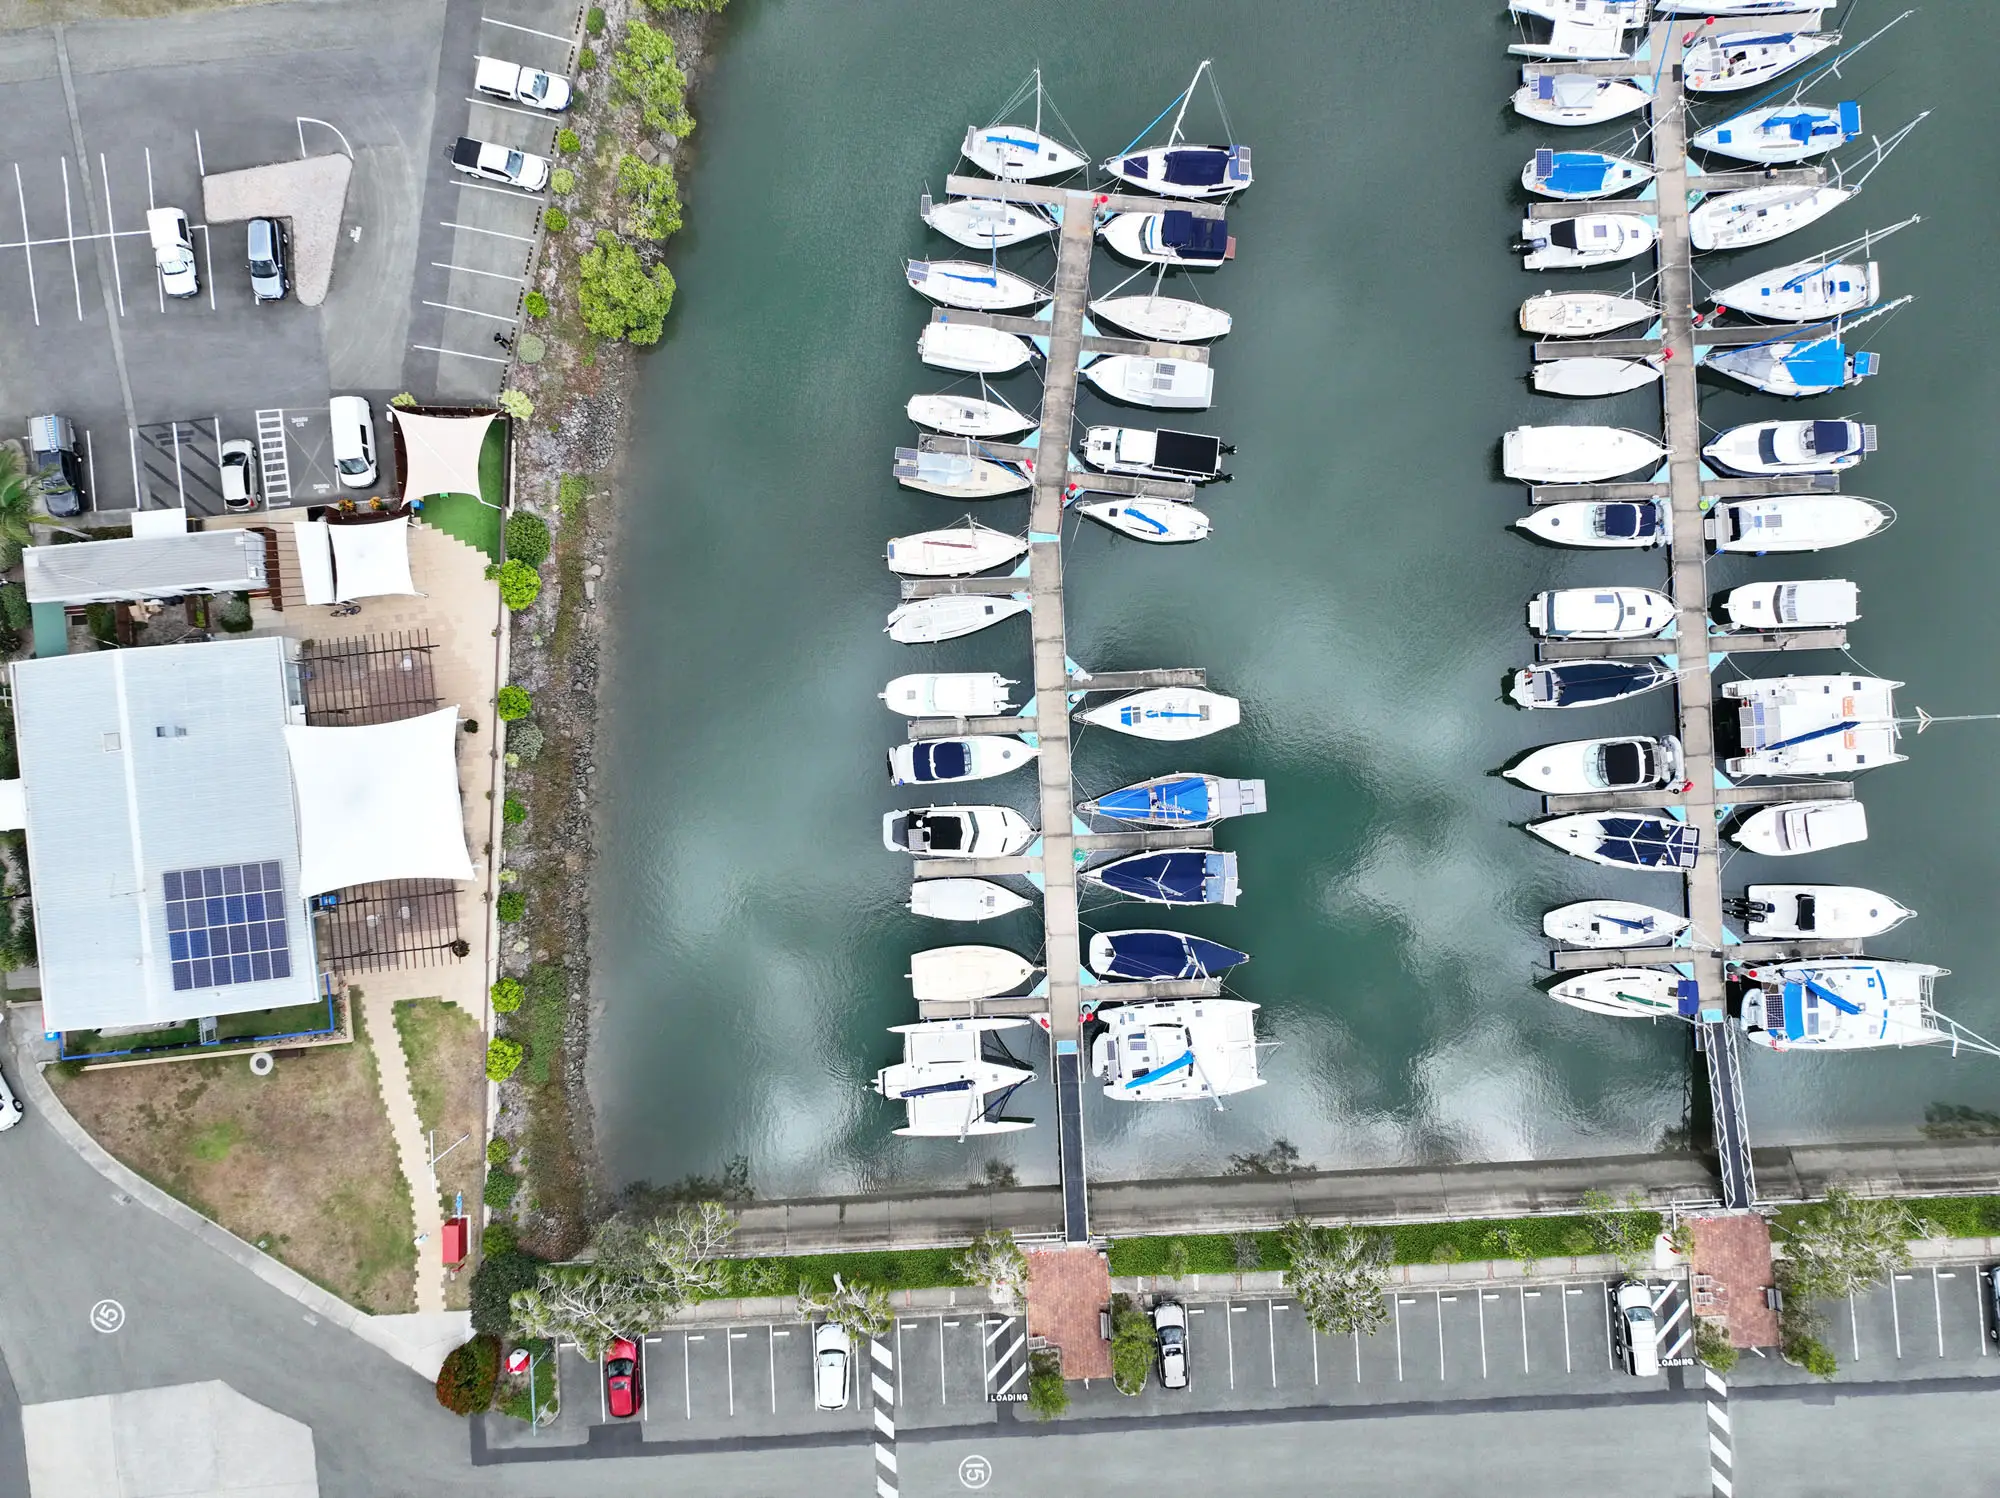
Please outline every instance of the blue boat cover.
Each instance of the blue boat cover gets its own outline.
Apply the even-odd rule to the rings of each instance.
[[[1637,867],[1686,869],[1694,866],[1700,838],[1694,828],[1670,819],[1608,817],[1600,818],[1601,834],[1597,851],[1605,857]]]
[[[1797,347],[1783,359],[1783,363],[1791,379],[1801,387],[1838,388],[1848,381],[1845,347],[1835,335]]]
[[[964,778],[971,768],[969,747],[961,741],[944,740],[918,743],[913,757],[915,777],[918,782],[944,781]]]
[[[1544,170],[1539,158],[1543,154],[1538,152],[1536,176],[1548,191],[1561,194],[1593,192],[1601,190],[1612,165],[1612,158],[1599,153],[1553,152],[1551,164]]]
[[[1861,115],[1858,101],[1844,101],[1837,105],[1839,124],[1843,135],[1851,139],[1861,134]]]
[[[1165,245],[1175,250],[1182,259],[1206,259],[1221,260],[1226,254],[1228,240],[1226,220],[1219,218],[1198,218],[1186,210],[1167,210],[1162,215],[1160,238]]]
[[[1844,454],[1852,449],[1854,439],[1852,435],[1854,424],[1846,421],[1836,420],[1832,421],[1814,420],[1809,435],[1809,448],[1818,456],[1835,456]]]
[[[1211,815],[1206,778],[1199,775],[1190,775],[1158,783],[1143,784],[1125,788],[1098,799],[1095,807],[1101,814],[1123,820],[1146,821],[1169,825],[1195,825],[1207,821]]]
[[[1557,663],[1543,667],[1556,684],[1556,699],[1564,703],[1597,701],[1616,697],[1660,679],[1660,668],[1651,663],[1616,661],[1574,661]]]
[[[1211,977],[1248,960],[1247,954],[1201,938],[1160,931],[1107,932],[1112,957],[1103,974],[1136,981]]]
[[[1636,503],[1616,503],[1604,505],[1601,512],[1603,532],[1607,537],[1618,538],[1650,536],[1658,532],[1658,506],[1651,502]]]
[[[1189,187],[1205,187],[1218,185],[1224,180],[1229,158],[1228,150],[1215,148],[1169,150],[1165,155],[1163,178],[1168,183]]]
[[[1176,851],[1127,857],[1092,872],[1107,887],[1147,900],[1172,904],[1222,903],[1231,854],[1195,851]]]
[[[1826,111],[1807,109],[1794,114],[1772,116],[1767,122],[1766,128],[1779,133],[1787,134],[1792,140],[1803,143],[1810,139],[1816,128],[1828,131],[1832,130],[1832,118]]]

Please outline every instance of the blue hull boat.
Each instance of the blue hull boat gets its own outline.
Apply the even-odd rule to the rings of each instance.
[[[1143,781],[1079,805],[1078,812],[1148,826],[1204,826],[1232,816],[1265,812],[1265,781],[1224,779],[1195,773],[1176,773]]]
[[[1239,894],[1236,853],[1231,852],[1175,851],[1131,855],[1083,872],[1081,878],[1141,901],[1170,905],[1235,904]]]
[[[1146,929],[1094,934],[1089,947],[1090,970],[1101,977],[1143,982],[1214,977],[1249,960],[1248,954],[1208,940],[1168,930]]]

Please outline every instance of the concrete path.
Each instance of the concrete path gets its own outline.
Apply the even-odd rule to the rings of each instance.
[[[411,1203],[417,1243],[416,1284],[416,1313],[424,1315],[445,1312],[444,1273],[440,1253],[443,1214],[429,1159],[427,1137],[419,1119],[411,1090],[407,1061],[394,1020],[394,999],[371,986],[362,990],[361,1009],[377,1064],[377,1077]]]

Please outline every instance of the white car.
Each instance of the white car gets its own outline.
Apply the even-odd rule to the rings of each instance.
[[[257,508],[258,494],[255,445],[247,439],[233,439],[222,444],[220,451],[220,484],[225,512],[247,512]]]
[[[457,140],[449,156],[456,169],[469,175],[539,193],[549,180],[551,165],[546,158],[503,145],[462,137]]]
[[[1158,1344],[1158,1369],[1162,1387],[1171,1390],[1185,1389],[1189,1382],[1187,1347],[1188,1316],[1185,1308],[1176,1302],[1162,1301],[1154,1309],[1152,1318]]]
[[[521,66],[498,59],[481,56],[476,59],[475,89],[482,93],[553,113],[565,110],[571,102],[571,88],[567,79],[545,71]]]
[[[849,1374],[852,1343],[847,1330],[828,1321],[815,1327],[813,1336],[815,1406],[821,1410],[840,1410],[847,1406],[849,1395]]]
[[[0,1132],[10,1129],[19,1122],[24,1112],[23,1105],[10,1089],[5,1079],[4,1075],[0,1075]]]
[[[1616,1290],[1617,1332],[1628,1371],[1637,1377],[1653,1377],[1660,1373],[1656,1335],[1657,1331],[1651,1292],[1645,1284],[1637,1281],[1626,1281]]]
[[[147,214],[148,232],[163,290],[169,297],[190,298],[199,293],[199,282],[188,220],[181,210],[170,207],[150,209]]]
[[[340,485],[351,488],[365,488],[373,485],[377,478],[372,412],[366,399],[358,396],[335,396],[329,402],[331,446]]]

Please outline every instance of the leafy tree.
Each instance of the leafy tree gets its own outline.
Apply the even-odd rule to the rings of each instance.
[[[547,525],[539,516],[524,510],[517,510],[508,517],[504,529],[505,554],[537,568],[546,560],[550,550],[550,537]]]
[[[952,1256],[950,1266],[952,1272],[970,1283],[985,1286],[996,1294],[1018,1303],[1025,1297],[1029,1268],[1025,1255],[1016,1243],[1011,1231],[1000,1229],[979,1234],[969,1245]]]
[[[1112,1304],[1113,1326],[1111,1345],[1114,1384],[1125,1394],[1135,1395],[1143,1391],[1157,1353],[1157,1333],[1149,1316],[1134,1305],[1129,1295],[1114,1295]]]
[[[526,690],[516,685],[509,684],[500,688],[496,696],[496,713],[501,720],[510,723],[527,716],[532,709],[532,697]]]
[[[1070,1399],[1067,1387],[1061,1373],[1059,1356],[1051,1350],[1039,1349],[1030,1355],[1027,1407],[1041,1420],[1051,1420],[1063,1414],[1069,1409]]]
[[[510,1301],[514,1324],[525,1336],[570,1339],[592,1360],[600,1359],[611,1339],[642,1334],[656,1323],[653,1306],[641,1287],[589,1268],[577,1270],[543,1272],[536,1286],[515,1292]]]
[[[1374,1332],[1391,1314],[1383,1298],[1393,1241],[1386,1234],[1347,1227],[1325,1228],[1297,1219],[1284,1227],[1280,1238],[1289,1259],[1283,1282],[1293,1291],[1308,1322],[1318,1331],[1333,1334]]]
[[[728,1281],[728,1263],[721,1257],[734,1230],[735,1218],[717,1202],[702,1202],[649,1222],[619,1216],[600,1226],[593,1238],[593,1260],[583,1268],[544,1272],[538,1284],[513,1295],[511,1302],[515,1323],[526,1335],[571,1338],[594,1360],[613,1337],[640,1334],[658,1325],[695,1297],[721,1293]]]
[[[887,1335],[894,1320],[888,1291],[880,1286],[848,1282],[840,1274],[834,1274],[832,1292],[820,1293],[808,1281],[801,1281],[797,1298],[801,1318],[809,1320],[817,1316],[842,1327],[855,1339],[872,1339]]]
[[[600,230],[594,246],[581,257],[578,306],[587,329],[601,337],[624,339],[638,346],[658,342],[675,293],[675,280],[666,265],[645,266],[634,248],[608,231]]]
[[[498,1380],[500,1361],[500,1347],[496,1335],[477,1335],[448,1354],[437,1376],[435,1387],[438,1404],[456,1414],[471,1416],[490,1407]]]
[[[1599,1189],[1583,1192],[1581,1207],[1597,1251],[1614,1255],[1627,1273],[1639,1273],[1650,1267],[1656,1230],[1653,1217],[1646,1211],[1644,1197],[1636,1192],[1629,1193],[1621,1200]]]
[[[542,1269],[541,1261],[519,1250],[506,1223],[489,1223],[481,1238],[480,1259],[472,1278],[470,1290],[470,1312],[475,1330],[496,1336],[508,1334],[512,1325],[510,1298],[517,1291],[534,1286]]]
[[[524,1056],[524,1048],[520,1042],[506,1037],[495,1037],[489,1041],[486,1068],[488,1079],[497,1082],[504,1081],[514,1073]]]
[[[663,240],[682,228],[682,208],[675,172],[670,161],[650,164],[638,155],[626,153],[617,162],[615,189],[628,206],[628,213],[621,225],[626,232],[645,239]]]
[[[32,623],[31,607],[23,584],[10,582],[0,586],[0,619],[4,619],[6,626],[18,633],[28,630]]]
[[[1191,1258],[1185,1240],[1175,1239],[1169,1242],[1166,1251],[1164,1270],[1166,1277],[1178,1280],[1186,1279],[1191,1271]]]
[[[692,133],[694,121],[685,108],[686,76],[676,64],[673,42],[668,34],[636,18],[627,23],[623,40],[611,63],[612,78],[639,105],[645,126],[655,132],[680,138]]]
[[[497,404],[502,412],[512,420],[524,422],[532,417],[534,409],[533,401],[521,391],[512,389],[504,389],[498,395]]]
[[[490,995],[495,1012],[512,1013],[520,1008],[523,997],[523,987],[516,978],[503,976],[491,986]]]
[[[1824,1201],[1801,1210],[1786,1228],[1784,1272],[1788,1299],[1795,1294],[1811,1301],[1844,1299],[1883,1281],[1911,1262],[1907,1241],[1912,1225],[1908,1212],[1895,1200],[1857,1197],[1842,1187],[1833,1187]]]
[[[1704,1318],[1698,1321],[1695,1348],[1699,1360],[1725,1377],[1736,1365],[1739,1355],[1722,1323],[1710,1318]]]

